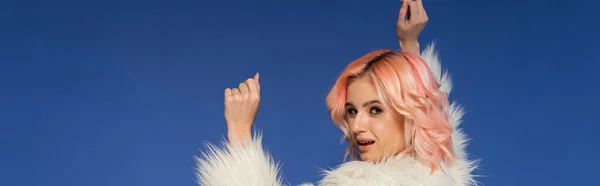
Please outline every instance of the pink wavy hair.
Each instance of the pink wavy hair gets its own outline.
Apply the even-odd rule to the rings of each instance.
[[[414,150],[417,159],[435,171],[441,161],[450,164],[454,158],[454,153],[451,142],[452,127],[449,122],[448,103],[447,95],[439,90],[440,85],[435,79],[427,64],[419,56],[405,52],[394,52],[390,50],[376,50],[365,55],[350,63],[343,71],[336,81],[326,98],[326,104],[333,122],[343,131],[345,139],[352,139],[347,124],[344,119],[347,87],[354,79],[370,75],[383,103],[405,117],[405,141],[406,147],[400,154],[410,153]],[[355,143],[350,143],[345,156],[350,154],[353,159],[357,159],[355,153]]]

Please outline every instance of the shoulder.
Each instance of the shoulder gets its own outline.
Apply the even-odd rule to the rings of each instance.
[[[428,168],[423,166],[419,163],[408,158],[403,158],[401,159],[393,159],[376,163],[357,161],[348,162],[341,165],[335,169],[330,171],[325,171],[325,177],[320,181],[319,185],[323,186],[334,185],[442,185],[453,185],[452,179],[441,171],[430,172]]]

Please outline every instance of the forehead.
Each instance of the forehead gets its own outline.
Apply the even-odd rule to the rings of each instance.
[[[347,89],[347,94],[346,96],[347,102],[350,102],[354,104],[361,104],[368,101],[379,99],[379,95],[377,90],[373,82],[371,77],[367,75],[364,76],[359,78],[350,83]]]

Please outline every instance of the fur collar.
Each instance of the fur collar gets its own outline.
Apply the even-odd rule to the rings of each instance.
[[[356,161],[346,162],[335,169],[330,171],[324,171],[324,178],[318,182],[319,186],[334,186],[342,185],[346,186],[383,185],[406,185],[415,186],[419,185],[424,186],[459,186],[472,185],[476,184],[469,173],[472,171],[473,166],[466,162],[461,160],[449,167],[441,164],[440,168],[432,173],[430,168],[425,166],[411,157],[393,157],[386,160],[374,163],[370,162]],[[312,184],[306,183],[302,186],[312,186]]]
[[[369,162],[355,161],[345,163],[333,171],[329,171],[325,172],[325,176],[318,184],[322,186],[343,185],[345,186],[374,185],[433,185],[438,186],[449,185],[453,182],[450,177],[440,171],[436,171],[430,175],[429,168],[423,166],[408,156],[403,158],[391,159],[381,162],[373,163]]]

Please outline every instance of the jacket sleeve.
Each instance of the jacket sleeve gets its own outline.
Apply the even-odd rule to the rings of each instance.
[[[279,166],[273,160],[269,153],[264,150],[262,146],[262,136],[259,134],[255,134],[252,139],[242,143],[230,144],[224,141],[220,147],[210,144],[207,145],[206,151],[202,153],[203,157],[196,157],[197,164],[196,175],[198,184],[202,186],[239,186],[243,185],[254,186],[282,186],[281,177],[278,176]]]

